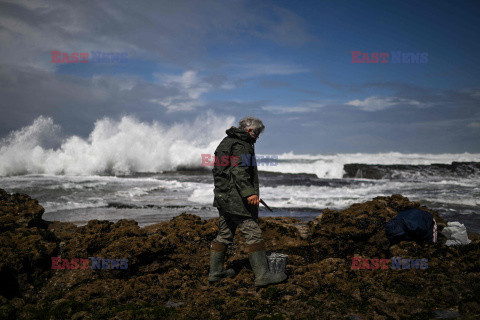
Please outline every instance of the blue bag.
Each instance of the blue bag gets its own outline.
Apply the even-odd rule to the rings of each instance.
[[[431,213],[418,209],[410,209],[399,213],[396,217],[388,221],[385,226],[387,238],[392,242],[406,241],[429,242],[434,243],[434,219]]]

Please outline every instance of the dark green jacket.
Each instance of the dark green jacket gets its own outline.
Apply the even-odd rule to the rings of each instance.
[[[258,206],[254,205],[249,205],[246,198],[252,195],[256,195],[260,196],[259,191],[258,172],[255,160],[254,144],[255,140],[250,134],[243,130],[232,127],[226,131],[227,135],[220,143],[215,152],[215,156],[220,160],[216,162],[212,171],[214,179],[214,194],[215,196],[213,205],[226,213],[258,218]],[[232,156],[237,158],[237,165],[232,165]],[[221,161],[227,159],[229,161]]]

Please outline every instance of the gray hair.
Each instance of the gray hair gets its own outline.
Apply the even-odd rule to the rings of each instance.
[[[250,116],[244,118],[239,121],[239,127],[237,128],[245,130],[251,129],[258,132],[258,134],[262,133],[265,128],[264,124],[263,123],[260,119]]]

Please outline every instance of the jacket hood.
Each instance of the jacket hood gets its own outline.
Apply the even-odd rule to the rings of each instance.
[[[226,130],[226,133],[229,137],[239,139],[243,141],[250,142],[250,143],[256,141],[256,139],[252,137],[249,133],[244,130],[240,129],[237,128],[232,126],[231,128]]]

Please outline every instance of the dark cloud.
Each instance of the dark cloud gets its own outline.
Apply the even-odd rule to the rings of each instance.
[[[170,99],[170,105],[180,104],[183,100],[188,102],[193,100],[185,97],[180,86],[169,86],[147,82],[135,76],[115,76],[101,75],[90,78],[81,78],[69,75],[59,75],[29,67],[20,68],[0,65],[0,93],[2,97],[0,101],[0,109],[8,113],[8,117],[0,117],[0,135],[5,135],[10,131],[29,124],[40,115],[51,116],[59,122],[65,130],[75,133],[88,133],[94,121],[105,116],[117,117],[122,114],[135,114],[141,119],[168,118],[168,108],[153,102],[155,99],[163,101]]]
[[[281,8],[274,2],[208,0],[204,1],[185,0],[171,1],[138,1],[134,3],[124,0],[112,1],[45,1],[13,0],[0,3],[0,54],[2,61],[0,68],[0,109],[9,116],[0,117],[0,135],[5,135],[9,132],[29,124],[40,115],[51,116],[67,131],[78,134],[87,134],[96,119],[107,116],[118,117],[123,114],[134,114],[140,119],[161,119],[165,121],[194,117],[208,108],[236,113],[259,111],[264,102],[251,102],[215,101],[208,103],[202,98],[210,91],[228,90],[245,85],[245,77],[306,72],[301,66],[277,63],[262,63],[257,59],[253,59],[246,64],[236,61],[233,70],[241,75],[227,75],[231,61],[212,58],[208,50],[217,43],[236,43],[242,45],[245,38],[255,38],[278,45],[300,45],[314,38],[308,34],[303,19],[289,10]],[[51,50],[58,50],[69,53],[98,51],[113,52],[128,52],[129,59],[151,61],[155,64],[182,71],[156,73],[152,69],[153,82],[134,75],[104,72],[100,67],[81,76],[69,74],[67,66],[51,64]]]
[[[16,1],[4,2],[0,7],[0,38],[2,42],[0,53],[4,62],[11,64],[27,64],[49,68],[48,55],[40,56],[53,50],[90,52],[94,50],[107,51],[127,51],[133,57],[172,63],[187,69],[217,63],[206,54],[210,44],[228,41],[242,41],[245,34],[279,44],[302,44],[314,38],[307,32],[303,19],[288,10],[279,7],[273,2],[208,0],[204,1],[187,0],[167,1],[138,1],[134,3],[125,0],[109,1],[85,0],[87,1]]]
[[[380,81],[349,84],[337,83],[324,74],[316,74],[318,83],[312,83],[307,77],[297,80],[313,70],[295,57],[283,61],[249,46],[257,44],[267,47],[269,53],[283,46],[293,50],[319,41],[308,30],[305,20],[293,11],[282,7],[275,1],[180,0],[176,1],[74,1],[11,0],[0,3],[0,112],[0,137],[28,124],[41,115],[50,116],[68,133],[88,135],[97,119],[108,116],[116,119],[124,114],[132,114],[142,121],[160,120],[167,123],[194,118],[208,110],[233,115],[238,119],[246,115],[259,116],[268,126],[262,143],[266,151],[284,150],[285,144],[295,146],[297,152],[371,152],[396,150],[406,152],[439,152],[443,150],[480,150],[480,90],[476,87],[462,90],[429,88],[399,81]],[[126,52],[132,60],[149,62],[145,72],[99,69],[78,74],[67,68],[50,63],[52,49],[67,52],[115,51]],[[264,89],[286,88],[285,101],[275,98],[276,90],[257,90]],[[309,88],[320,90],[308,90],[298,86],[308,80]],[[222,94],[237,89],[231,96]]]

